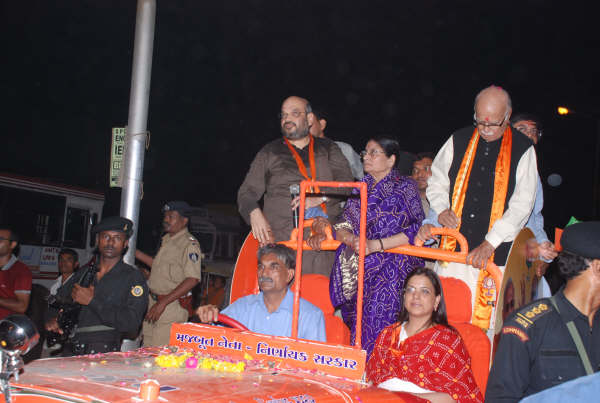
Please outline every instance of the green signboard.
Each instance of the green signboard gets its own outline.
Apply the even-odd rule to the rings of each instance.
[[[121,172],[125,149],[126,128],[112,128],[111,154],[110,165],[110,174],[109,181],[110,187],[122,187],[122,172]]]

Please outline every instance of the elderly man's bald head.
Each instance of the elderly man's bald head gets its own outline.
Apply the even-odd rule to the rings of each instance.
[[[508,109],[512,110],[512,102],[510,97],[507,91],[500,87],[492,85],[481,90],[477,95],[475,99],[474,108],[476,108],[478,101],[491,101],[498,102],[504,105],[507,111]]]
[[[502,88],[495,86],[491,86],[484,89],[476,96],[474,108],[475,112],[474,118],[477,124],[479,133],[485,141],[494,141],[501,138],[509,122],[512,111],[512,104],[509,94]]]

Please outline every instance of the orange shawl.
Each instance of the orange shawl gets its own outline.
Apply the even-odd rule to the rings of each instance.
[[[495,222],[503,215],[505,206],[509,180],[512,144],[512,129],[508,125],[503,134],[499,153],[496,161],[493,196],[488,231],[492,228]],[[468,188],[470,175],[480,137],[477,128],[475,128],[460,166],[453,189],[451,209],[459,219],[458,229],[460,229],[460,222],[466,193]],[[472,320],[472,324],[488,330],[495,297],[495,291],[483,286],[485,284],[490,284],[489,277],[486,271],[482,270],[477,281],[476,300]],[[456,247],[456,239],[445,236],[442,240],[440,248],[446,250],[454,251]]]

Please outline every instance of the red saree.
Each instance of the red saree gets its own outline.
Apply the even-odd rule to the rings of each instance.
[[[474,378],[471,368],[471,360],[459,334],[455,331],[444,326],[438,325],[405,339],[398,347],[400,336],[401,325],[397,323],[384,329],[378,337],[374,349],[366,366],[367,379],[377,385],[391,378],[398,378],[413,383],[427,390],[446,393],[459,402],[483,402],[483,398]]]

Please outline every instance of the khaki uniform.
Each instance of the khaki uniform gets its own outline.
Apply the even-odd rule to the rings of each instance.
[[[201,252],[199,242],[185,229],[172,236],[168,234],[163,237],[161,246],[154,260],[148,284],[151,293],[158,295],[169,294],[182,282],[188,277],[201,279]],[[188,312],[180,306],[177,299],[168,305],[156,323],[144,322],[143,328],[144,346],[156,346],[167,345],[169,341],[171,324],[185,322],[188,318]],[[148,308],[149,310],[156,302],[150,295]]]

